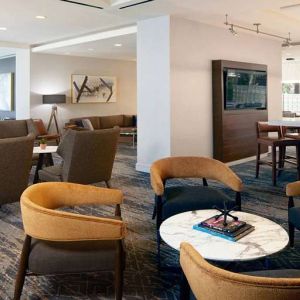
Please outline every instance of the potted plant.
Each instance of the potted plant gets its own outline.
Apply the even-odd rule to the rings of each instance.
[[[43,139],[40,139],[39,144],[40,144],[40,148],[43,150],[45,150],[47,146],[47,140],[45,138],[41,138]]]

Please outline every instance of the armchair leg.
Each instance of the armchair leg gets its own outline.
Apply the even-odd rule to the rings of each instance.
[[[190,287],[185,275],[183,271],[182,272],[181,276],[180,291],[180,300],[185,300],[190,299]]]
[[[110,180],[106,181],[105,182],[105,183],[107,187],[108,188],[112,188],[112,186]]]
[[[26,235],[21,254],[19,265],[19,267],[16,279],[14,295],[14,300],[19,300],[21,297],[22,292],[26,274],[26,271],[28,263],[29,251],[30,253],[31,237],[27,235]]]
[[[156,216],[157,212],[156,209],[156,205],[155,203],[152,216],[152,220],[154,220]]]
[[[121,240],[116,243],[118,243],[116,257],[115,279],[115,286],[116,300],[122,300],[123,293],[124,269],[123,255],[124,257],[122,242]]]
[[[256,178],[258,178],[259,174],[260,158],[260,145],[258,142],[257,146],[257,150],[256,163]]]
[[[238,205],[238,210],[241,211],[241,193],[240,192],[236,192],[236,200],[235,198],[236,202],[237,207]]]
[[[294,247],[294,234],[295,228],[293,224],[289,222],[289,239],[290,247]]]

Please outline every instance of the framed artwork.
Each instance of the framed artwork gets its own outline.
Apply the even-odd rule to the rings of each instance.
[[[117,94],[117,81],[116,77],[99,76],[79,75],[72,75],[72,103],[111,103],[117,101],[116,92]]]
[[[14,74],[12,73],[3,73],[1,74],[0,75],[0,111],[13,111],[14,109]]]

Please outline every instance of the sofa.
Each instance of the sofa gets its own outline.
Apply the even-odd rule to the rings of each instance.
[[[136,115],[125,115],[121,114],[123,115],[101,116],[94,116],[75,118],[70,119],[70,123],[68,124],[75,125],[80,128],[84,127],[82,123],[82,120],[86,119],[90,120],[94,130],[103,129],[107,129],[112,128],[116,126],[120,127],[120,129],[121,133],[130,130],[135,130],[136,128]]]
[[[37,131],[36,130],[32,119],[29,119],[25,120],[8,120],[0,121],[0,139],[11,138],[22,137],[26,136],[30,133],[32,133],[36,136],[37,135]]]

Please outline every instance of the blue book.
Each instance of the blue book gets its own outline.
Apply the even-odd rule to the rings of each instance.
[[[248,234],[254,230],[254,226],[248,225],[249,227],[248,229],[244,231],[240,234],[236,236],[232,236],[228,235],[222,233],[211,229],[206,227],[202,227],[198,225],[200,224],[195,224],[197,225],[193,225],[193,229],[210,234],[214,236],[220,237],[227,240],[235,242]]]

